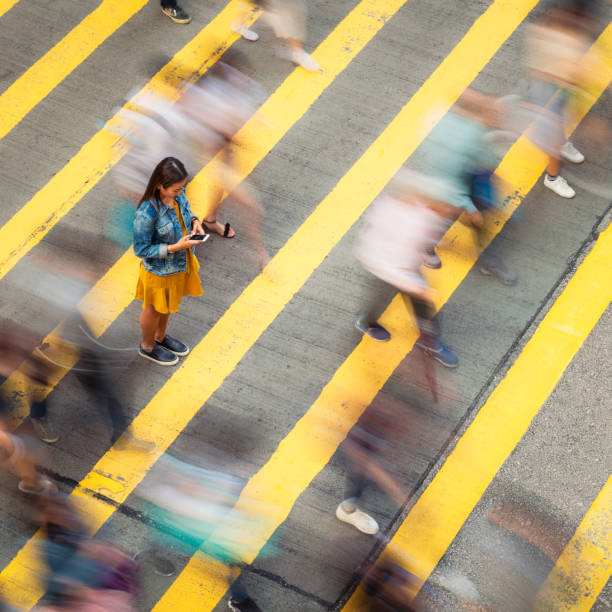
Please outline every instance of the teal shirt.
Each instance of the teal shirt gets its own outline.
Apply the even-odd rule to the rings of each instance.
[[[425,159],[425,173],[432,177],[442,179],[448,188],[437,194],[435,188],[428,195],[435,199],[446,202],[469,213],[477,212],[470,196],[470,186],[471,176],[484,168],[491,169],[495,166],[495,156],[485,142],[485,137],[489,130],[483,124],[466,116],[449,111],[436,126],[422,147]]]

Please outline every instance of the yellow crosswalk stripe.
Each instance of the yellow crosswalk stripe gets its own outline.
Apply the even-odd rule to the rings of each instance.
[[[66,165],[40,190],[0,229],[0,279],[4,277],[22,257],[34,247],[76,204],[85,194],[89,192],[108,171],[127,151],[128,143],[115,133],[122,126],[118,113],[107,122],[106,127],[94,135]],[[231,0],[227,6],[187,45],[163,68],[158,72],[144,88],[145,92],[164,95],[170,99],[176,100],[179,95],[177,90],[184,81],[193,82],[202,76],[230,45],[239,37],[229,27],[239,11],[239,0]],[[256,19],[257,13],[253,13],[252,19]]]
[[[391,541],[391,545],[410,559],[410,570],[423,584],[434,569],[504,462],[523,436],[532,421],[612,299],[612,269],[609,264],[612,253],[612,225],[601,235],[562,293],[557,299],[505,377],[492,393],[439,471],[411,510]],[[358,589],[343,610],[357,610],[363,597],[362,590]]]
[[[20,0],[0,0],[0,17],[1,17],[13,7]]]
[[[272,261],[282,281],[274,283],[263,273],[254,280],[195,348],[179,369],[133,421],[134,433],[155,441],[161,453],[171,444],[312,273],[423,139],[535,5],[537,0],[525,0],[509,3],[505,0],[496,0],[474,24],[465,36],[373,144],[276,255]],[[90,492],[103,490],[115,502],[122,503],[155,462],[156,457],[135,454],[129,458],[111,448],[73,492],[72,497],[86,504],[88,517],[94,530],[98,529],[114,511],[114,507],[90,497]],[[41,593],[35,581],[37,563],[35,539],[30,541],[0,575],[9,598],[29,606]],[[315,59],[322,65],[321,58],[315,54]],[[176,408],[180,396],[180,410]]]
[[[612,478],[610,478],[600,492],[569,542],[561,554],[538,594],[535,606],[535,610],[562,612],[588,612],[596,601],[599,594],[612,575]]]
[[[148,0],[103,0],[99,6],[86,17],[60,41],[0,95],[0,140],[13,128],[68,75],[84,61],[90,54],[146,4]],[[0,4],[0,15],[16,2],[8,2],[6,8]]]
[[[366,337],[340,367],[315,402],[281,443],[268,461],[247,484],[235,508],[235,512],[248,511],[252,499],[270,504],[270,510],[245,538],[245,562],[252,562],[273,533],[287,517],[296,500],[316,475],[329,461],[346,435],[402,360],[412,348],[417,336],[416,328],[408,326],[404,302],[397,297],[383,315],[382,323],[392,333],[392,341],[383,344],[377,343]],[[181,602],[195,602],[203,610],[213,609],[227,589],[226,575],[219,564],[201,554],[196,554],[155,607],[153,612],[163,612],[179,606]],[[444,238],[441,251],[442,267],[440,271],[427,271],[439,293],[438,308],[448,300],[474,263],[476,252],[472,257],[458,256],[457,252],[469,254],[471,243],[470,231],[460,223],[455,223]],[[508,181],[517,197],[509,199],[504,216],[509,217],[532,187],[546,164],[546,157],[523,137],[510,150],[496,171]],[[604,75],[598,91],[593,92],[597,99],[609,81],[612,74]],[[500,224],[490,228],[489,241],[502,229]],[[582,109],[571,129],[588,110],[590,106]],[[207,542],[214,543],[214,533]]]
[[[236,136],[236,142],[247,142],[249,147],[236,149],[235,162],[238,170],[234,176],[235,185],[247,177],[258,164],[300,118],[337,76],[401,7],[407,0],[362,0],[316,49],[313,56],[324,69],[322,74],[314,75],[297,68],[266,101],[253,119],[247,122]],[[83,309],[96,335],[100,336],[132,301],[139,261],[130,248],[83,299]],[[216,184],[216,158],[189,183],[187,191],[194,212],[204,218]],[[0,392],[16,400],[17,408],[10,416],[15,427],[28,413],[28,407],[24,401],[29,381],[18,368],[0,387]],[[60,360],[68,369],[76,363],[78,355],[66,356],[64,345],[57,348],[59,332],[56,328],[44,339],[45,353],[53,362],[55,353],[62,356]],[[44,396],[57,384],[68,370],[57,370],[47,386],[37,386],[38,396]]]

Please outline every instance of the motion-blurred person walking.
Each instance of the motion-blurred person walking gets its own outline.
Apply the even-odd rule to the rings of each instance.
[[[572,107],[583,94],[582,89],[584,83],[589,80],[589,73],[597,68],[585,64],[585,55],[591,43],[592,2],[560,2],[535,23],[529,25],[525,62],[530,79],[522,106],[522,114],[526,120],[534,122],[527,135],[532,142],[548,155],[549,160],[544,178],[544,185],[561,197],[572,198],[576,195],[575,191],[560,174],[563,160],[578,164],[585,160],[584,156],[565,136],[565,125],[572,113]]]
[[[433,291],[420,272],[425,253],[431,250],[441,235],[447,219],[456,216],[456,208],[445,203],[448,199],[448,190],[443,183],[438,190],[445,195],[438,201],[418,194],[415,189],[414,174],[402,169],[391,183],[389,189],[374,202],[366,214],[363,227],[359,235],[356,253],[363,266],[378,279],[366,298],[355,324],[358,330],[378,341],[390,340],[390,334],[377,320],[394,295],[399,291],[409,311],[413,309],[420,332],[418,344],[421,348],[447,367],[456,367],[459,361],[455,353],[439,339],[439,324],[434,318]],[[436,180],[429,177],[428,184]]]
[[[183,163],[175,158],[169,157],[160,161],[154,170],[136,212],[134,224],[134,252],[141,260],[135,298],[144,302],[140,321],[142,340],[139,350],[140,356],[162,366],[171,366],[178,363],[178,357],[187,355],[190,349],[186,344],[168,335],[166,330],[170,313],[176,312],[184,295],[199,296],[203,294],[201,282],[198,274],[199,264],[191,248],[201,244],[207,237],[198,218],[193,214],[185,194],[185,186],[188,176]]]
[[[112,382],[109,373],[111,369],[125,366],[132,349],[109,347],[97,340],[89,322],[92,313],[81,302],[99,276],[100,253],[104,251],[105,239],[98,234],[89,234],[84,230],[79,230],[78,243],[70,236],[60,241],[60,249],[48,245],[44,258],[31,256],[27,271],[15,280],[19,288],[28,294],[30,300],[40,308],[40,317],[54,321],[64,319],[62,325],[57,328],[52,342],[35,349],[36,358],[26,357],[20,369],[36,387],[43,388],[49,384],[48,376],[53,370],[72,371],[83,387],[91,394],[97,409],[109,417],[112,425],[111,443],[116,445],[117,450],[152,452],[156,449],[155,444],[134,438],[123,406],[116,392],[116,384]],[[48,415],[47,389],[39,390],[42,396],[33,397],[31,415],[35,431],[43,442],[52,443],[58,439]]]
[[[305,36],[305,23],[306,19],[304,3],[300,0],[252,0],[243,3],[242,15],[232,24],[232,29],[251,42],[259,40],[259,35],[247,26],[246,21],[254,6],[260,8],[264,11],[263,18],[272,28],[276,37],[283,42],[287,47],[280,52],[286,58],[308,71],[317,72],[320,68],[314,59],[304,50],[303,43]]]
[[[370,407],[349,433],[341,448],[345,457],[347,470],[344,499],[336,508],[336,518],[352,525],[361,532],[371,535],[378,533],[379,529],[377,521],[362,509],[364,492],[368,486],[374,486],[388,495],[400,506],[405,502],[405,494],[388,471],[383,465],[382,452],[389,437],[396,427],[396,420],[380,406]]]
[[[40,612],[136,612],[135,602],[137,566],[127,555],[112,545],[90,538],[83,522],[68,500],[60,495],[50,495],[41,497],[40,504],[41,527],[43,532],[42,555],[47,567],[46,592],[41,604],[33,609]]]

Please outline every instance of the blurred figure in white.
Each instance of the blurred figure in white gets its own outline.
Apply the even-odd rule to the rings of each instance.
[[[355,323],[358,330],[378,341],[388,341],[391,335],[377,320],[398,290],[410,311],[414,310],[420,334],[417,344],[421,349],[447,367],[456,367],[459,361],[455,353],[440,340],[433,302],[433,291],[419,270],[426,252],[432,250],[442,233],[448,218],[454,218],[457,214],[456,208],[448,204],[452,195],[452,186],[440,179],[418,175],[407,170],[401,170],[392,181],[387,191],[378,198],[366,213],[364,225],[359,235],[356,252],[358,258],[366,270],[373,274],[378,280],[371,290]],[[439,200],[423,194],[427,191],[439,193]]]
[[[304,50],[303,43],[305,36],[305,20],[306,20],[304,3],[300,0],[251,0],[243,3],[241,15],[235,20],[231,29],[250,41],[257,41],[259,38],[258,34],[248,27],[246,23],[254,6],[263,9],[263,18],[272,28],[276,37],[282,41],[286,46],[282,53],[287,59],[309,71],[315,72],[321,69],[313,58]]]
[[[560,174],[563,160],[578,164],[583,162],[585,157],[565,136],[565,126],[572,113],[572,107],[583,94],[583,85],[590,80],[590,73],[597,70],[596,66],[585,63],[585,55],[592,42],[592,26],[595,19],[594,3],[573,0],[559,3],[536,22],[529,26],[527,39],[525,63],[530,79],[522,108],[524,119],[535,122],[527,135],[532,142],[548,155],[549,159],[544,178],[544,185],[561,197],[572,198],[576,195],[575,191]]]

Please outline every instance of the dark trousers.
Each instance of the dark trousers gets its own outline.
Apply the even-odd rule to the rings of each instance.
[[[373,276],[368,294],[364,300],[360,316],[362,320],[371,325],[377,321],[393,298],[398,292],[397,288]],[[436,313],[434,305],[427,301],[415,297],[401,291],[400,293],[408,309],[412,308],[415,314],[422,339],[437,338],[439,334],[439,323],[435,318]]]
[[[114,443],[128,427],[128,422],[123,408],[114,390],[104,366],[99,357],[92,353],[82,355],[82,359],[75,368],[75,375],[84,388],[93,395],[96,406],[101,413],[106,413],[110,417],[112,425],[112,435],[111,442]],[[86,364],[86,368],[79,368],[81,363]]]
[[[175,0],[160,0],[161,7],[164,8],[177,8],[177,1]]]

